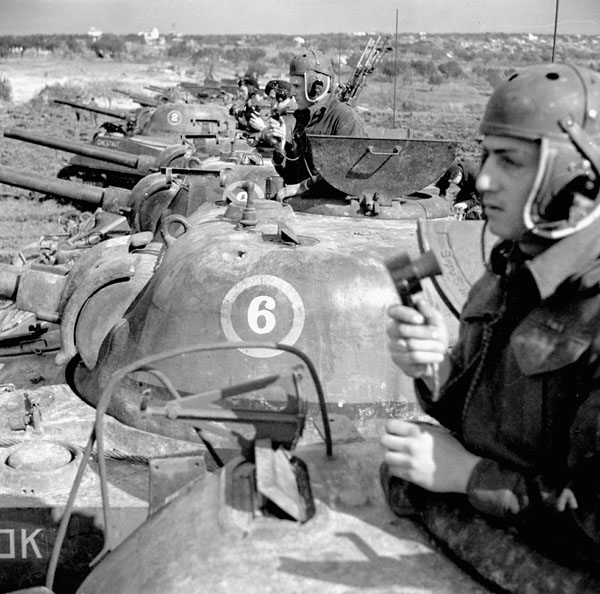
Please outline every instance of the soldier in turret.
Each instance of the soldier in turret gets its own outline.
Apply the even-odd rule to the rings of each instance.
[[[289,71],[291,87],[290,96],[296,99],[296,105],[294,130],[288,141],[286,126],[281,119],[272,119],[267,127],[261,133],[263,139],[275,149],[273,160],[276,170],[283,178],[285,186],[278,194],[278,199],[283,200],[293,196],[312,197],[326,196],[337,197],[342,194],[325,182],[316,172],[313,164],[307,134],[354,136],[366,136],[365,127],[358,113],[350,106],[340,101],[336,95],[335,74],[332,59],[319,50],[310,49],[292,58]]]
[[[469,159],[461,159],[453,164],[440,178],[434,185],[438,188],[440,196],[445,197],[449,189],[454,184],[458,189],[453,198],[453,205],[456,211],[461,213],[459,218],[467,220],[478,220],[482,218],[482,213],[480,197],[476,188],[476,180],[479,169],[479,164]]]
[[[416,309],[394,304],[389,310],[389,346],[393,361],[414,380],[421,405],[441,426],[389,420],[381,442],[385,449],[384,486],[390,500],[418,504],[438,493],[448,494],[477,517],[488,517],[550,557],[598,566],[600,550],[600,73],[570,65],[548,64],[519,69],[493,91],[482,120],[483,160],[476,182],[488,228],[500,240],[490,255],[486,273],[473,287],[462,313],[459,340],[450,351],[448,333],[442,314],[421,299]]]

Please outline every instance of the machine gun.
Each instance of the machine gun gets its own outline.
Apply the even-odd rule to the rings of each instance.
[[[381,35],[376,40],[370,38],[357,64],[353,73],[348,82],[339,86],[337,90],[337,96],[341,101],[350,105],[354,105],[362,89],[366,83],[366,79],[376,68],[382,60],[385,54],[394,49],[389,44],[388,39],[382,40]]]

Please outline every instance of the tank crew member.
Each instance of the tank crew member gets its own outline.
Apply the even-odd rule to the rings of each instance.
[[[235,117],[239,129],[246,131],[255,131],[249,121],[249,115],[253,112],[254,106],[263,101],[262,95],[258,81],[253,75],[246,75],[238,80],[238,94],[234,103],[230,108],[229,113]]]
[[[321,51],[309,49],[293,58],[290,63],[291,96],[295,99],[297,105],[294,128],[290,139],[286,140],[286,127],[282,120],[271,119],[269,126],[263,130],[262,137],[274,147],[273,162],[278,173],[283,177],[285,186],[278,194],[278,199],[285,199],[293,196],[314,197],[324,196],[337,197],[344,195],[324,181],[315,171],[310,152],[307,134],[355,136],[366,136],[364,125],[357,112],[337,98],[333,64],[331,59]]]
[[[440,178],[434,185],[438,188],[440,196],[445,197],[450,186],[454,183],[459,189],[453,200],[453,205],[459,208],[461,213],[460,218],[470,220],[478,220],[482,218],[482,213],[481,202],[475,184],[480,165],[470,160],[461,160],[454,163]]]
[[[98,124],[97,119],[97,113],[95,112],[90,112],[92,122],[95,128]],[[98,103],[96,102],[95,97],[92,97],[89,104],[92,107],[98,107]]]
[[[295,101],[290,97],[291,87],[289,82],[282,80],[275,79],[268,82],[265,86],[264,92],[265,96],[264,101],[250,106],[247,116],[248,125],[245,129],[251,132],[262,132],[267,126],[268,122],[271,118],[280,119],[281,116],[286,116],[295,110]],[[261,144],[266,146],[272,150],[271,144],[266,144],[260,135],[256,135],[255,141],[255,145]],[[263,108],[265,107],[269,108],[265,111]]]
[[[382,477],[389,498],[394,489],[416,502],[433,497],[427,492],[460,494],[444,501],[455,501],[520,535],[527,543],[564,562],[569,557],[600,561],[600,73],[564,64],[545,64],[519,69],[493,91],[482,120],[483,160],[475,185],[481,197],[487,228],[500,239],[491,254],[485,274],[472,288],[462,313],[458,343],[449,351],[448,331],[441,313],[421,299],[416,310],[396,304],[389,308],[389,347],[394,363],[414,379],[422,409],[442,425],[418,424],[396,419],[388,421],[381,442],[385,449]]]
[[[288,81],[281,79],[274,79],[269,81],[265,86],[265,94],[270,97],[274,98],[278,103],[290,97],[291,91],[291,85]]]
[[[291,85],[288,81],[277,79],[268,82],[265,88],[265,95],[269,98],[276,108],[278,113],[283,115],[296,109],[296,105],[295,101],[291,96]]]

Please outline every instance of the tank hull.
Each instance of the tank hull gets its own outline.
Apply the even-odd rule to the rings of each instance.
[[[486,594],[487,590],[479,585],[440,554],[411,520],[395,518],[386,507],[377,479],[379,452],[376,443],[365,443],[339,446],[334,460],[325,458],[322,446],[296,452],[306,462],[315,490],[317,511],[315,517],[304,524],[264,517],[251,518],[227,499],[227,473],[210,474],[191,483],[179,498],[160,510],[104,561],[83,583],[78,592],[92,594],[108,591],[116,593],[183,594],[192,591],[225,594],[240,591],[256,594],[278,594],[282,592],[344,594],[369,591],[393,594],[411,594],[418,591],[430,594]]]
[[[62,515],[95,418],[96,410],[84,403],[64,383],[36,389],[19,390],[5,385],[0,393],[0,491],[0,591],[4,592],[43,584]],[[132,533],[147,517],[149,485],[147,462],[149,458],[175,454],[191,454],[198,451],[198,445],[149,435],[125,426],[112,419],[106,419],[105,433],[107,437],[106,460],[110,477],[108,490],[111,507],[110,531],[115,545]],[[66,537],[67,545],[63,550],[54,590],[60,594],[74,591],[90,570],[89,564],[102,548],[105,534],[98,466],[94,460],[84,475],[75,503],[75,510]],[[22,421],[34,410],[40,414],[23,425]]]

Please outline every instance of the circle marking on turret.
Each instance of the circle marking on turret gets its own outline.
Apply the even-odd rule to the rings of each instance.
[[[221,307],[221,325],[227,339],[234,342],[245,340],[241,335],[245,335],[247,340],[262,340],[294,345],[302,333],[306,317],[304,304],[298,292],[290,283],[274,275],[255,275],[246,278],[233,286],[224,297]],[[280,355],[281,351],[270,349],[240,349],[244,354],[259,358],[267,358]],[[274,333],[276,338],[268,337]],[[287,330],[286,335],[280,335]]]
[[[176,110],[173,110],[167,113],[167,121],[172,125],[176,125],[180,124],[182,119],[182,115],[180,111]]]

